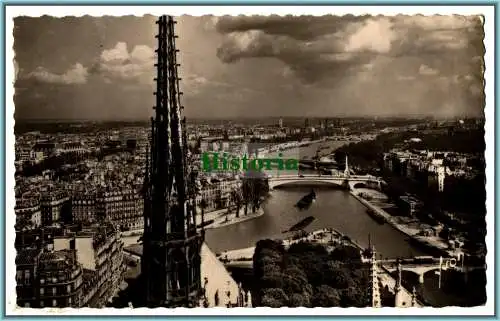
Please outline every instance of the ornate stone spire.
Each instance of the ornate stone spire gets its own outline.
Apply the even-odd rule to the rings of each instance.
[[[417,288],[413,287],[412,296],[411,306],[414,307],[418,306],[417,305],[417,296],[416,289]]]
[[[380,308],[381,306],[381,302],[379,285],[378,272],[378,267],[376,257],[376,252],[374,247],[372,247],[371,250],[371,266],[370,270],[371,278],[371,288],[372,294],[371,292],[372,300],[372,307],[375,308]]]
[[[397,277],[396,281],[395,290],[400,290],[401,288],[402,272],[402,268],[401,263],[398,259],[397,270]]]
[[[398,260],[396,282],[394,291],[395,295],[395,307],[404,307],[405,303],[403,298],[402,283],[402,267],[401,262],[402,261]]]
[[[156,70],[156,95],[155,115],[152,119],[151,147],[145,180],[145,196],[142,271],[144,277],[145,299],[148,307],[192,307],[199,304],[201,295],[201,247],[203,243],[203,236],[197,229],[195,205],[195,190],[194,185],[196,172],[190,164],[185,127],[185,119],[181,114],[182,106],[180,100],[179,79],[178,70],[175,27],[176,21],[170,16],[160,16],[157,22],[159,32],[156,37],[158,41]]]
[[[350,174],[348,162],[348,156],[346,155],[345,163],[345,167],[344,174],[346,177],[349,177]]]
[[[247,293],[247,307],[252,307],[252,298],[250,289]]]

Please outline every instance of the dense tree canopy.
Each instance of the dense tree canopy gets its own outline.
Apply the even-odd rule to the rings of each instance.
[[[242,180],[241,196],[241,200],[245,205],[245,215],[248,211],[248,207],[250,207],[252,212],[254,212],[259,209],[263,198],[267,195],[269,191],[269,187],[267,178],[262,172],[249,170],[244,176]]]
[[[255,306],[281,307],[285,306],[290,307],[331,307],[340,306],[344,307],[351,306],[361,307],[368,306],[370,302],[369,291],[370,284],[368,267],[361,263],[359,250],[349,246],[340,246],[330,253],[321,245],[302,242],[292,245],[287,251],[279,241],[263,240],[257,243],[254,259],[254,269],[257,292],[254,299]]]

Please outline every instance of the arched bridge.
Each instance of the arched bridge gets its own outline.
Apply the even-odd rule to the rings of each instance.
[[[434,258],[432,262],[426,263],[401,263],[401,271],[409,271],[415,273],[419,278],[419,283],[423,283],[425,274],[431,271],[447,270],[448,269],[457,270],[461,272],[466,272],[478,269],[484,269],[484,266],[462,266],[461,263],[455,260],[453,264],[450,264],[449,258],[444,258],[442,263],[439,258]],[[380,260],[379,263],[384,269],[391,273],[397,271],[398,264],[396,260]]]
[[[382,179],[369,175],[336,175],[338,176],[322,175],[306,174],[304,175],[278,175],[269,177],[269,188],[272,189],[276,187],[288,184],[303,183],[317,183],[330,184],[340,186],[347,184],[351,190],[359,186],[362,186],[380,189],[381,185],[386,183]]]

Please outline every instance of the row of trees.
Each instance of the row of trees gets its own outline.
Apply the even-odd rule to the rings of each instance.
[[[255,306],[285,307],[365,307],[370,305],[370,286],[369,271],[366,266],[362,264],[359,250],[350,246],[339,246],[333,252],[329,253],[324,246],[305,242],[294,244],[287,251],[281,242],[269,240],[261,240],[257,244],[254,256],[254,262],[255,286],[253,300]]]
[[[230,193],[228,203],[228,210],[227,215],[229,215],[231,210],[234,209],[236,217],[239,217],[240,210],[244,208],[244,214],[248,215],[249,210],[253,213],[259,209],[264,198],[269,193],[269,187],[267,178],[262,172],[254,173],[248,172],[242,179],[241,188],[234,188]],[[204,199],[202,199],[200,205],[203,215],[209,203]],[[223,195],[219,195],[220,198]]]

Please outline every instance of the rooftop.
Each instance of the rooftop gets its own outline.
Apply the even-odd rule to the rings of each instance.
[[[37,256],[41,253],[41,249],[34,249],[36,248],[31,249],[27,248],[29,249],[23,249],[18,251],[16,257],[15,261],[16,265],[30,265],[34,264],[36,260],[35,260]]]
[[[72,253],[68,250],[62,250],[58,251],[44,251],[40,257],[40,262],[45,263],[66,262],[71,260],[72,262],[73,258],[74,258]]]

